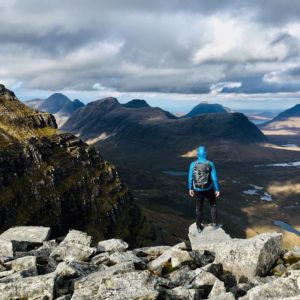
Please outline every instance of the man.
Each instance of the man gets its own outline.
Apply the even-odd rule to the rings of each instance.
[[[188,183],[189,195],[196,198],[196,224],[199,233],[204,229],[203,220],[203,204],[204,198],[207,198],[210,204],[211,213],[211,217],[214,229],[217,229],[220,225],[217,224],[217,215],[216,198],[220,196],[220,190],[216,170],[213,162],[206,159],[206,150],[204,146],[200,146],[198,149],[198,160],[194,161],[190,164],[188,179]]]

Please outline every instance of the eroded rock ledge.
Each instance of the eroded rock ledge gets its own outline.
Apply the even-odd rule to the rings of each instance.
[[[190,243],[182,243],[172,246],[158,246],[132,249],[128,249],[128,244],[120,239],[93,241],[88,234],[72,229],[62,241],[48,240],[51,228],[32,226],[13,227],[0,235],[0,299],[58,299],[62,300],[73,299],[206,299],[224,300],[239,299],[245,300],[260,299],[300,299],[300,249],[296,247],[287,252],[282,250],[282,236],[277,233],[264,233],[250,239],[233,239],[220,228],[215,230],[207,226],[200,235],[196,230],[195,224],[191,224],[189,231]]]

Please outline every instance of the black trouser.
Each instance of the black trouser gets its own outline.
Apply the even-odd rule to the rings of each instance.
[[[202,222],[203,224],[203,206],[204,198],[207,198],[210,204],[211,215],[212,223],[217,223],[217,214],[216,199],[215,192],[213,188],[209,189],[211,190],[203,191],[194,191],[194,196],[196,199],[196,223],[198,227]]]

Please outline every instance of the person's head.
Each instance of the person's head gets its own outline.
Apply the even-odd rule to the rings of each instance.
[[[198,149],[198,160],[205,160],[206,158],[206,150],[205,146],[199,146]]]

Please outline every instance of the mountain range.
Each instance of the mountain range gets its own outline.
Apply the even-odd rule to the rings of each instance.
[[[92,102],[74,113],[60,129],[71,132],[76,135],[80,135],[84,140],[91,144],[99,144],[104,152],[110,152],[119,157],[125,155],[127,160],[131,155],[133,160],[139,155],[143,156],[143,153],[149,156],[170,152],[174,155],[183,154],[193,149],[202,143],[207,144],[222,140],[243,143],[263,142],[267,140],[260,130],[242,114],[238,113],[207,113],[192,117],[179,118],[166,111],[158,107],[152,107],[139,100],[135,100],[126,104],[120,104],[116,98],[111,97]],[[118,154],[112,150],[117,149]]]
[[[270,139],[276,143],[281,144],[286,144],[293,143],[300,146],[300,104],[298,104],[280,113],[271,120],[260,125],[260,129],[267,135],[268,135]]]
[[[300,161],[299,152],[276,144],[271,135],[262,128],[263,132],[243,114],[228,111],[203,113],[190,117],[178,117],[158,107],[151,107],[145,100],[135,99],[122,105],[116,98],[108,97],[90,103],[74,112],[61,129],[72,133],[100,149],[102,156],[117,165],[118,172],[132,192],[135,200],[142,211],[152,223],[156,225],[156,232],[163,243],[170,244],[184,239],[188,226],[194,219],[194,200],[187,195],[187,169],[190,162],[196,158],[198,145],[206,145],[208,152],[208,158],[213,160],[216,164],[221,186],[221,199],[219,203],[219,214],[228,232],[237,237],[251,236],[255,233],[267,230],[277,230],[272,223],[276,220],[285,220],[297,228],[297,216],[299,209],[294,204],[297,198],[294,186],[300,179],[296,168],[290,168],[284,172],[279,168],[266,166],[282,162]],[[284,231],[284,244],[289,245],[295,243],[295,238]],[[251,184],[261,189],[252,195],[246,194]],[[261,197],[273,200],[262,204]],[[292,136],[281,135],[286,139]],[[207,213],[206,220],[210,220]]]
[[[59,127],[78,109],[85,105],[80,100],[76,99],[72,101],[67,97],[63,94],[59,93],[54,93],[46,99],[36,99],[25,101],[25,104],[32,108],[36,109],[50,113],[54,115],[57,121],[58,127]]]
[[[187,191],[187,170],[190,162],[196,158],[197,154],[196,150],[199,145],[207,146],[208,158],[215,162],[220,178],[222,193],[219,213],[228,231],[237,237],[250,236],[255,232],[263,232],[267,223],[270,229],[275,219],[288,218],[296,215],[297,209],[291,210],[285,207],[286,194],[276,193],[276,207],[272,202],[261,205],[260,195],[255,195],[250,198],[244,193],[250,183],[262,189],[263,196],[269,190],[277,190],[277,181],[284,185],[286,180],[298,181],[297,169],[290,169],[284,173],[279,168],[258,168],[254,166],[276,163],[280,161],[299,161],[299,152],[287,150],[271,143],[268,137],[242,113],[222,112],[203,113],[190,117],[177,117],[157,107],[152,107],[142,100],[135,100],[124,105],[115,98],[109,97],[90,103],[73,114],[61,129],[73,133],[101,150],[105,158],[113,162],[132,191],[137,202],[149,219],[160,228],[163,240],[167,243],[179,241],[185,236],[187,227],[194,218],[194,200],[189,197]],[[290,203],[294,203],[296,195],[288,192]],[[296,240],[289,236],[284,238],[285,243],[291,243]],[[206,214],[206,221],[211,220]]]

